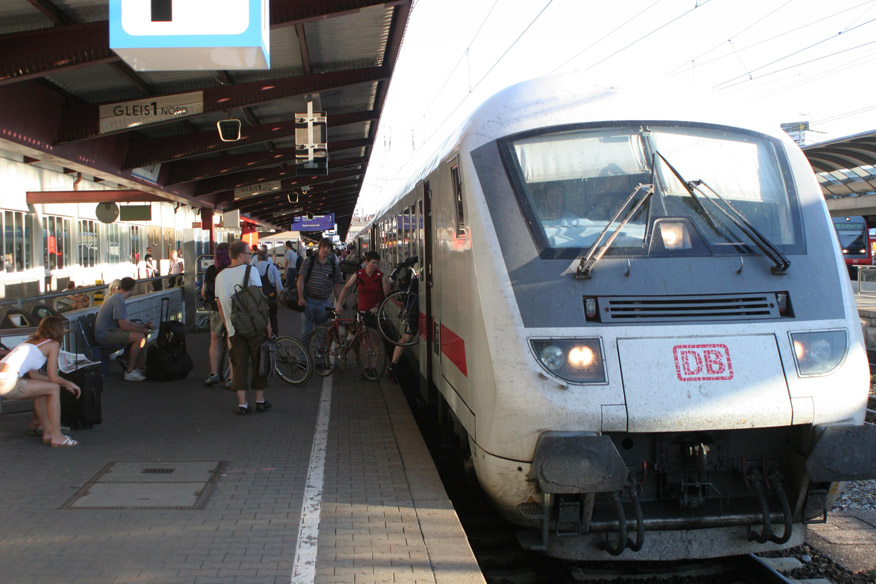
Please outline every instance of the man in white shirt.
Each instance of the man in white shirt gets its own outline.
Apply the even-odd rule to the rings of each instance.
[[[285,244],[286,248],[285,257],[285,274],[286,282],[285,286],[288,288],[292,288],[296,285],[297,271],[298,273],[297,267],[298,255],[293,248],[293,244],[292,241],[286,241]]]
[[[237,334],[231,321],[232,297],[235,293],[235,286],[243,284],[246,270],[249,265],[250,258],[248,245],[243,240],[230,243],[229,252],[231,264],[217,275],[215,283],[215,294],[220,314],[231,342],[230,356],[232,372],[232,390],[237,391],[238,403],[237,415],[245,415],[251,412],[246,396],[248,389],[255,389],[256,401],[256,412],[267,412],[271,407],[271,402],[264,399],[264,390],[268,385],[268,378],[258,375],[258,363],[260,344],[273,333],[268,322],[266,334],[247,337]],[[257,270],[254,266],[250,271],[248,285],[261,287],[261,279]],[[250,369],[252,369],[252,379],[250,384]]]

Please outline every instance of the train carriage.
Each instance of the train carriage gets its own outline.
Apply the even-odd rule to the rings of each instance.
[[[652,560],[717,556],[789,547],[803,542],[806,522],[822,520],[843,481],[876,476],[876,433],[863,423],[869,384],[868,367],[856,307],[823,198],[804,155],[785,134],[734,119],[730,110],[655,89],[592,88],[575,75],[531,81],[508,88],[481,106],[440,153],[363,231],[359,243],[379,249],[390,263],[416,253],[422,259],[420,342],[413,350],[426,390],[434,389],[468,447],[478,480],[501,513],[527,529],[520,534],[521,545],[563,558]]]

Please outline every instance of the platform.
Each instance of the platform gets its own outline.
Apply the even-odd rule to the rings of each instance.
[[[206,387],[208,332],[187,334],[188,349],[196,369],[181,382],[126,382],[115,364],[104,383],[102,425],[72,433],[81,444],[72,448],[48,448],[26,433],[29,412],[0,415],[0,489],[5,503],[0,507],[0,581],[19,584],[153,583],[168,584],[346,583],[377,582],[457,584],[485,582],[399,387],[388,382],[359,381],[358,370],[339,371],[329,378],[315,377],[305,386],[296,389],[273,377],[265,396],[274,403],[272,411],[236,417],[236,395],[220,386]],[[297,331],[299,315],[281,307],[281,333]]]

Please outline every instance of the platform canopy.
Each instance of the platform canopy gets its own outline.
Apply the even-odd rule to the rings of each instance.
[[[838,139],[809,145],[802,148],[816,174],[817,178],[832,214],[862,215],[867,216],[876,215],[876,151],[876,131],[870,131]]]
[[[109,48],[108,0],[0,0],[0,148],[31,164],[51,164],[121,188],[131,188],[180,203],[222,212],[237,210],[260,223],[286,231],[295,215],[335,213],[340,234],[346,234],[360,190],[413,0],[270,0],[270,70],[135,71]],[[327,172],[310,175],[295,172],[295,113],[307,112],[309,101],[312,111],[326,113]],[[218,120],[241,119],[241,138],[236,141],[222,141],[217,130]],[[220,11],[222,2],[209,3]]]

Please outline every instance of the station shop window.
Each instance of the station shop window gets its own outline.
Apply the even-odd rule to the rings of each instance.
[[[90,220],[79,220],[79,255],[78,259],[81,267],[93,267],[97,264],[98,258],[99,243],[98,238],[98,225],[96,221]]]
[[[72,252],[71,222],[69,218],[50,216],[43,216],[43,240],[44,266],[51,270],[64,268],[70,264]]]
[[[2,228],[2,248],[4,263],[4,271],[9,272],[22,271],[33,268],[33,247],[31,239],[33,232],[33,219],[32,214],[12,211],[4,211],[0,217]]]
[[[145,255],[143,252],[143,242],[144,234],[140,226],[134,225],[129,226],[129,242],[131,253],[131,263],[138,264],[141,258],[141,255]]]
[[[114,223],[106,225],[107,249],[107,262],[111,264],[117,264],[121,262],[122,253],[121,246],[121,241],[120,226]]]

